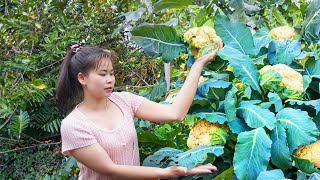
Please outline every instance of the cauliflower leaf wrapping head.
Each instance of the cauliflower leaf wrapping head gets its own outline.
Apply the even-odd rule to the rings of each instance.
[[[315,167],[320,168],[320,140],[317,140],[317,141],[311,144],[307,145],[299,146],[295,153],[298,157],[303,159],[307,159],[312,162],[314,163]]]
[[[190,29],[186,32],[184,34],[184,41],[190,44],[191,48],[190,54],[194,56],[196,59],[200,57],[205,54],[207,54],[213,51],[218,48],[222,46],[222,41],[220,37],[218,36],[217,35],[214,29],[208,26],[204,26],[202,27],[195,27]]]
[[[281,98],[283,99],[287,98],[296,99],[301,99],[304,93],[303,86],[303,78],[301,74],[290,67],[286,65],[282,64],[272,65],[267,65],[260,69],[259,72],[260,86],[272,92],[278,93]]]
[[[293,40],[295,35],[296,35],[294,28],[287,26],[281,26],[276,28],[275,28],[270,31],[269,34],[273,37],[278,40]]]
[[[187,140],[187,145],[190,149],[194,148],[198,146],[205,145],[211,145],[210,141],[212,136],[219,128],[223,128],[227,130],[229,128],[225,125],[223,125],[216,123],[212,123],[205,120],[200,120],[195,124],[189,134],[189,136]]]

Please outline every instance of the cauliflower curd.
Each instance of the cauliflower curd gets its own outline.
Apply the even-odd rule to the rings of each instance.
[[[266,89],[276,93],[283,99],[289,98],[292,99],[300,99],[302,98],[304,94],[303,83],[303,78],[301,74],[290,67],[286,65],[282,64],[272,65],[267,65],[260,69],[259,72],[260,86],[264,89]]]
[[[205,120],[200,120],[195,124],[189,134],[189,138],[187,140],[187,146],[191,149],[198,146],[203,145],[211,145],[210,141],[211,137],[215,131],[217,131],[219,128],[223,128],[228,129],[224,126],[226,125],[221,125],[217,123],[211,123]]]
[[[207,45],[211,45],[213,44],[216,46],[212,46],[209,48],[211,52],[217,48],[221,47],[222,45],[222,41],[220,37],[218,36],[217,35],[214,29],[208,26],[205,26],[201,27],[195,27],[188,30],[184,35],[184,41],[189,43],[191,46],[191,55],[192,55],[196,58],[198,58],[203,55],[208,53],[210,53],[206,51],[200,52],[200,49],[206,47]]]
[[[261,69],[259,71],[260,74],[264,74],[263,73],[268,71],[271,69],[277,71],[283,79],[282,80],[280,84],[281,85],[293,90],[303,92],[303,79],[302,75],[290,67],[284,64],[278,64],[273,66],[269,65],[265,66]]]
[[[317,140],[317,141],[313,143],[308,145],[300,146],[299,147],[295,153],[298,157],[303,159],[307,159],[312,162],[314,163],[315,167],[320,168],[320,140]]]
[[[287,26],[281,26],[276,28],[275,28],[271,30],[269,34],[274,37],[278,40],[292,40],[295,35],[295,31],[294,28]]]

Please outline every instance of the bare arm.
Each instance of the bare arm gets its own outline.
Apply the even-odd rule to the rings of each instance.
[[[190,169],[185,169],[187,168],[175,166],[166,168],[148,167],[139,166],[119,165],[115,164],[110,158],[106,152],[98,143],[85,147],[77,149],[71,151],[70,154],[87,167],[97,172],[110,176],[114,177],[116,179],[132,179],[137,180],[141,179],[146,180],[151,180],[161,178],[170,178],[177,177],[189,174],[211,173],[211,170],[216,170],[216,167],[210,164],[198,166],[194,168]]]
[[[146,100],[142,103],[136,113],[136,117],[143,119],[156,122],[166,122],[179,121],[183,120],[189,109],[192,103],[194,96],[196,92],[199,80],[203,67],[211,61],[216,55],[217,49],[215,51],[209,54],[203,56],[196,60],[192,66],[188,75],[181,89],[175,98],[173,103],[171,105],[161,104]]]

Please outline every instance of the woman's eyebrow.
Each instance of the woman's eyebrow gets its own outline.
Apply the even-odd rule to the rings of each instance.
[[[101,71],[108,72],[109,72],[107,69],[101,69]],[[111,69],[110,72],[115,72],[114,71],[114,69]]]

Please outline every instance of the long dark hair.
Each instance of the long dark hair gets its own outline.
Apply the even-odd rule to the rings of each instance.
[[[104,50],[98,47],[84,47],[78,46],[80,47],[74,47],[69,50],[66,55],[62,64],[58,78],[56,86],[56,93],[58,101],[58,107],[61,114],[65,116],[82,100],[83,96],[83,91],[82,87],[77,78],[79,72],[83,73],[84,75],[88,75],[89,71],[93,70],[100,66],[101,62],[101,59],[106,58],[110,60],[114,65],[115,56],[112,51]]]

